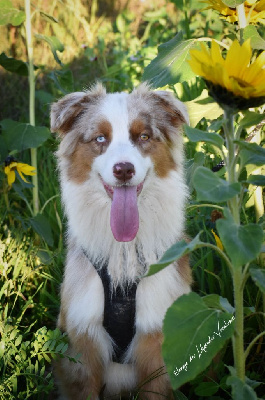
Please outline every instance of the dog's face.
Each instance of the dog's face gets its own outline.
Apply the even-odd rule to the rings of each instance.
[[[188,119],[184,105],[166,92],[151,92],[144,84],[130,94],[122,93],[107,94],[100,84],[90,91],[70,94],[51,106],[51,130],[60,132],[62,139],[60,156],[65,159],[68,179],[80,185],[90,180],[92,176],[100,181],[105,196],[111,199],[110,223],[112,232],[117,241],[125,242],[133,240],[138,232],[139,222],[137,199],[150,177],[154,175],[160,179],[167,177],[171,170],[176,170],[181,162],[182,141],[179,135],[180,126]]]

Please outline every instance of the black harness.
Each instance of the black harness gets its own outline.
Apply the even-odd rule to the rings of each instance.
[[[113,361],[117,362],[121,362],[124,354],[135,334],[135,322],[136,300],[136,292],[139,281],[127,285],[125,289],[120,286],[112,290],[111,283],[111,278],[108,272],[108,263],[104,263],[103,265],[92,263],[94,266],[102,282],[104,290],[104,296],[105,300],[104,305],[104,314],[103,325],[106,330],[115,343],[115,353],[113,356]],[[90,258],[87,252],[83,248],[83,252],[90,262]]]

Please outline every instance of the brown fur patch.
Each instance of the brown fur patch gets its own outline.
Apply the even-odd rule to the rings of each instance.
[[[185,255],[178,260],[178,270],[181,276],[187,284],[191,285],[192,283],[192,275],[190,266],[189,261],[189,256],[187,255]]]
[[[151,157],[154,163],[155,169],[156,174],[161,178],[162,178],[166,177],[171,170],[176,169],[176,165],[174,161],[169,148],[166,143],[156,141],[152,147],[150,154]]]
[[[103,385],[103,370],[102,361],[99,355],[97,346],[86,334],[78,335],[71,333],[70,336],[70,346],[67,355],[74,358],[79,354],[81,354],[81,359],[76,363],[70,361],[66,358],[57,361],[55,365],[55,374],[59,379],[69,399],[74,400],[87,400],[88,396],[90,396],[91,400],[97,399]],[[74,351],[72,349],[71,345],[73,345]]]
[[[81,92],[71,93],[67,95],[52,105],[51,110],[51,132],[58,132],[63,135],[70,131],[73,127],[75,123],[83,112],[88,110],[91,106],[95,105],[106,95],[106,91],[101,84],[97,84],[89,91],[85,92]]]
[[[69,158],[70,164],[68,170],[68,175],[70,179],[80,184],[87,180],[89,176],[94,158],[99,155],[105,152],[111,140],[112,130],[111,124],[107,120],[103,120],[98,123],[97,128],[93,134],[89,142],[85,142],[81,136],[74,150]],[[97,137],[102,135],[107,139],[105,143],[98,143],[96,140]]]
[[[178,110],[173,102],[173,100],[172,96],[168,93],[164,93],[164,97],[153,92],[153,96],[156,97],[157,102],[157,106],[162,108],[166,113],[167,118],[169,123],[173,126],[177,128],[184,123],[185,123],[185,120],[183,116],[179,110]]]
[[[130,135],[131,139],[139,149],[143,155],[148,155],[152,158],[154,165],[155,171],[158,176],[162,178],[167,176],[170,170],[175,169],[176,165],[171,154],[169,145],[161,139],[153,137],[153,134],[148,121],[148,116],[141,116],[133,121],[130,126]],[[145,141],[141,140],[141,134],[145,134],[149,136],[149,139]]]
[[[152,334],[142,334],[139,338],[135,353],[135,362],[138,374],[139,388],[139,398],[149,400],[160,400],[166,396],[171,397],[171,389],[168,376],[166,372],[164,362],[161,353],[161,347],[163,340],[163,336],[161,332],[157,332]]]

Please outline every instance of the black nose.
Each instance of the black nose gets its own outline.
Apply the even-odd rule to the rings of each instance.
[[[122,162],[114,165],[113,169],[113,173],[116,178],[121,181],[125,182],[131,179],[135,173],[135,170],[134,165],[128,162]]]

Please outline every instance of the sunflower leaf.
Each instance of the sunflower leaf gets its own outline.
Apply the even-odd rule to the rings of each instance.
[[[180,387],[183,384],[193,379],[209,365],[215,355],[223,346],[226,340],[232,336],[234,328],[234,317],[229,313],[214,309],[209,309],[205,304],[202,298],[197,294],[192,292],[177,299],[173,305],[168,310],[165,317],[163,329],[164,337],[164,341],[162,347],[162,351],[173,389]]]
[[[250,175],[247,180],[246,182],[251,184],[255,186],[265,186],[265,176],[263,175]]]
[[[231,260],[234,268],[238,268],[250,262],[256,258],[259,254],[261,250],[262,246],[263,236],[263,232],[261,226],[254,224],[240,225],[235,222],[229,210],[224,208],[224,218],[217,220],[216,223],[217,230],[223,245],[225,249],[227,254]]]
[[[234,141],[239,145],[240,149],[240,153],[239,153],[242,166],[244,166],[248,164],[250,164],[258,166],[263,166],[265,163],[265,148],[262,147],[255,143],[250,143],[243,141]]]
[[[224,142],[223,138],[219,135],[215,133],[210,132],[206,132],[195,128],[192,128],[187,125],[185,125],[184,130],[187,136],[191,142],[206,142],[211,144],[219,148],[220,149],[222,149]]]
[[[265,270],[263,269],[254,268],[250,268],[249,272],[251,277],[255,283],[264,294],[265,292]]]
[[[8,71],[15,73],[19,75],[26,76],[28,75],[28,67],[26,63],[20,60],[15,59],[11,57],[6,56],[6,55],[3,51],[0,55],[0,65]]]
[[[22,151],[29,148],[37,148],[47,140],[50,136],[50,132],[47,127],[37,126],[33,126],[27,123],[21,123],[13,120],[5,119],[0,122],[3,131],[2,134],[4,138],[7,147],[9,151],[13,150]]]
[[[246,382],[242,382],[242,380],[235,376],[229,376],[226,382],[227,385],[232,387],[232,395],[234,400],[257,400],[257,396],[255,392]]]
[[[237,8],[235,7],[241,4],[245,2],[241,0],[223,0],[223,3],[226,5],[230,8]]]
[[[180,31],[174,38],[158,47],[158,55],[145,69],[143,76],[144,81],[148,80],[154,88],[162,87],[168,84],[174,84],[178,82],[183,82],[188,80],[195,75],[186,61],[189,54],[190,49],[196,45],[197,43],[196,39],[183,40],[183,35]]]
[[[243,119],[239,122],[239,125],[243,128],[247,128],[258,124],[262,121],[264,120],[264,114],[257,113],[248,111],[247,111],[243,113],[245,114],[244,115]]]
[[[200,122],[202,118],[206,118],[210,120],[218,118],[222,113],[223,115],[223,110],[219,106],[212,98],[208,96],[208,92],[205,88],[199,97],[195,98],[194,100],[185,102],[185,104],[188,110],[190,121],[190,125],[195,128],[199,121]]]
[[[232,198],[240,192],[241,185],[238,183],[229,184],[227,181],[218,177],[215,173],[204,167],[198,167],[195,172],[193,178],[192,182],[195,189],[197,193],[197,201],[224,202]]]
[[[251,46],[253,49],[260,50],[265,50],[265,41],[260,35],[257,30],[257,28],[253,25],[249,25],[244,29],[243,34],[244,40],[246,40],[250,38],[251,42]]]
[[[160,271],[169,265],[183,256],[202,246],[204,242],[201,242],[199,237],[200,233],[192,240],[192,241],[188,243],[184,240],[178,242],[172,246],[166,251],[162,257],[156,264],[152,264],[150,267],[148,272],[146,276],[150,276]]]
[[[36,38],[42,40],[46,41],[49,45],[53,54],[55,61],[61,66],[63,66],[63,64],[59,58],[57,54],[57,51],[62,52],[64,51],[64,47],[62,43],[54,36],[50,36],[50,37],[43,35],[39,34],[35,34]]]
[[[0,0],[0,11],[1,9],[0,18],[0,25],[12,24],[14,26],[19,26],[25,19],[25,13],[13,7],[12,2],[9,0]]]

